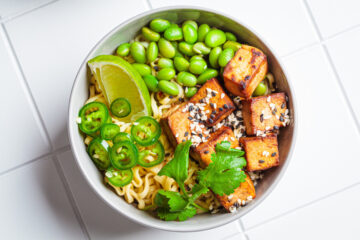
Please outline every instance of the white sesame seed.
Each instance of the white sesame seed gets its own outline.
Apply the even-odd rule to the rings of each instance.
[[[251,201],[253,198],[251,195],[247,197],[247,200]]]
[[[268,96],[267,101],[268,102],[272,101],[271,100],[271,96]]]
[[[230,201],[233,197],[233,195],[232,194],[228,196],[228,200]]]
[[[267,131],[271,129],[271,127],[270,126],[266,126],[265,129]]]
[[[108,171],[105,173],[106,177],[110,178],[113,177],[113,176],[112,172]]]
[[[235,141],[235,138],[233,137],[229,138],[232,140],[230,141]]]
[[[231,206],[229,209],[230,212],[232,213],[236,211],[236,207],[235,206]]]
[[[177,139],[179,137],[179,133],[178,132],[175,136]]]
[[[242,205],[245,205],[246,203],[246,201],[244,200],[242,200]]]
[[[221,93],[221,98],[222,100],[225,96],[225,94],[223,93]]]

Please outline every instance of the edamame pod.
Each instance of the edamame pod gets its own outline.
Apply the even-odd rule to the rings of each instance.
[[[160,38],[159,42],[158,40],[158,44],[159,50],[162,56],[168,58],[173,58],[175,55],[176,51],[173,45],[167,40],[163,38]]]
[[[175,57],[174,59],[174,63],[176,70],[180,72],[183,71],[187,71],[189,67],[190,64],[185,58],[181,57]]]
[[[189,61],[192,62],[190,61],[197,60],[204,60],[202,56],[198,55],[195,55],[191,57]]]
[[[190,98],[196,94],[198,89],[195,87],[187,87],[185,90],[185,97]]]
[[[221,47],[216,47],[212,49],[209,55],[209,61],[210,65],[214,68],[219,68],[218,61],[218,59],[222,51]]]
[[[146,85],[150,91],[155,92],[159,91],[158,86],[158,80],[155,76],[151,75],[145,75],[143,78],[144,81]]]
[[[267,87],[265,83],[264,82],[260,82],[253,93],[253,96],[261,96],[265,95],[267,91]]]
[[[130,47],[130,53],[134,60],[138,63],[145,63],[146,61],[145,49],[143,45],[139,42],[133,42]]]
[[[157,74],[157,78],[160,80],[170,80],[175,77],[176,71],[175,73],[175,69],[171,68],[163,68],[165,69],[161,69]]]
[[[197,32],[195,28],[191,25],[190,24],[186,24],[182,26],[183,34],[185,42],[189,43],[190,44],[194,44],[197,40]]]
[[[150,22],[150,27],[153,31],[158,32],[163,32],[170,26],[170,22],[168,20],[162,19],[155,19]]]
[[[198,59],[194,59],[196,60],[190,61],[189,71],[194,74],[200,74],[204,72],[206,70],[207,66],[206,61]]]
[[[177,27],[169,27],[169,28],[165,30],[164,35],[165,38],[170,41],[175,41],[182,40],[183,36],[183,33],[181,28]]]
[[[234,54],[234,52],[231,48],[228,48],[224,49],[221,53],[219,57],[218,62],[221,67],[225,67],[229,61],[233,58]]]
[[[206,81],[218,76],[218,72],[217,70],[208,68],[208,69],[205,70],[197,79],[197,83],[200,84],[204,84]]]
[[[137,71],[141,76],[143,76],[151,74],[151,69],[149,65],[140,63],[133,63],[132,65]]]
[[[150,63],[154,61],[155,61],[155,60],[158,56],[158,47],[156,43],[157,42],[151,42],[148,47],[146,53],[147,57],[147,61]]]
[[[210,31],[210,28],[208,24],[201,24],[198,29],[198,40],[199,42],[203,42],[205,39],[206,34]]]
[[[187,24],[188,24],[194,27],[196,31],[198,28],[198,26],[196,22],[192,20],[185,20],[187,21],[183,22],[182,26],[186,25]]]
[[[158,86],[159,90],[167,94],[175,96],[179,94],[179,90],[176,84],[173,83],[169,81],[164,80],[160,80]]]
[[[149,41],[153,41],[155,42],[159,40],[160,38],[160,34],[146,27],[143,27],[142,29],[142,33],[146,40],[147,39]]]
[[[130,44],[128,43],[124,43],[120,45],[117,49],[117,51],[116,51],[119,56],[128,56],[128,55],[130,51]]]
[[[193,45],[185,42],[180,42],[178,46],[180,52],[188,56],[193,56],[194,54],[193,49],[192,51]]]
[[[188,72],[180,72],[177,76],[177,81],[181,84],[188,87],[192,87],[196,85],[197,81],[196,76]]]
[[[241,44],[237,42],[233,41],[229,41],[231,40],[227,41],[223,44],[223,49],[229,48],[233,49],[234,53],[235,52],[240,48],[241,48]]]
[[[229,32],[225,32],[226,38],[227,40],[231,41],[235,41],[236,43],[237,39],[236,37],[233,33]]]
[[[174,68],[174,65],[172,60],[168,58],[160,58],[158,62],[158,65],[160,69],[167,68]]]
[[[202,42],[199,42],[195,43],[193,47],[193,51],[198,54],[206,55],[210,53],[211,49],[208,47]]]
[[[213,48],[222,45],[226,40],[226,36],[224,32],[218,29],[213,29],[209,31],[205,38],[205,44],[209,47]]]

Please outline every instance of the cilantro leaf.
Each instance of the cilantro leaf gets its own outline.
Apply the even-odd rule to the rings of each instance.
[[[244,152],[240,150],[230,148],[230,142],[222,142],[216,145],[215,149],[216,153],[213,153],[211,157],[212,162],[208,166],[207,168],[198,172],[198,179],[200,184],[204,186],[209,187],[215,193],[221,196],[225,194],[228,195],[234,192],[237,187],[239,187],[240,183],[245,181],[246,175],[242,169],[246,164],[245,158],[243,158]]]
[[[187,194],[185,190],[184,183],[188,176],[189,153],[189,150],[191,145],[191,141],[187,141],[177,145],[176,150],[175,148],[174,158],[161,169],[158,174],[160,176],[165,175],[169,177],[174,179],[178,184],[180,188],[186,196]]]
[[[163,208],[169,209],[170,212],[180,211],[185,209],[186,208],[188,204],[188,200],[183,197],[180,193],[171,191],[167,191],[160,189],[157,193],[154,200],[155,203],[158,207]]]
[[[170,212],[169,209],[165,208],[158,208],[157,211],[159,218],[168,221],[173,221],[175,220],[184,221],[196,215],[196,208],[193,206],[189,205],[189,206],[184,209],[185,210],[174,212]]]
[[[189,199],[190,202],[193,202],[199,197],[203,194],[207,193],[209,190],[208,188],[200,184],[195,184],[192,189],[191,191],[192,195]]]

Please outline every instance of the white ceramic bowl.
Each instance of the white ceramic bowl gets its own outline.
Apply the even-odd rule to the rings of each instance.
[[[78,72],[72,89],[69,107],[69,115],[68,124],[69,136],[73,153],[81,171],[94,191],[109,205],[116,211],[137,222],[144,225],[164,230],[175,231],[199,231],[214,228],[226,224],[239,218],[253,209],[269,195],[283,174],[289,161],[295,142],[295,123],[294,98],[289,82],[283,68],[278,59],[266,44],[251,30],[242,23],[222,13],[212,10],[195,7],[187,7],[179,6],[152,10],[137,16],[121,24],[100,40],[90,52],[82,64]],[[83,139],[79,132],[76,120],[79,111],[88,97],[88,87],[89,71],[87,67],[87,61],[96,56],[102,54],[113,54],[119,44],[131,40],[138,34],[142,27],[146,25],[154,18],[163,18],[171,21],[180,23],[187,19],[195,20],[200,23],[205,23],[236,34],[240,42],[245,42],[260,49],[267,55],[269,63],[269,71],[273,73],[279,90],[287,93],[289,100],[289,106],[291,118],[290,126],[282,129],[279,139],[280,166],[267,171],[264,178],[257,187],[257,196],[250,204],[234,213],[224,214],[204,214],[198,215],[184,222],[168,221],[163,221],[152,216],[146,212],[139,210],[132,205],[125,202],[124,199],[118,196],[103,183],[103,178],[87,154]]]

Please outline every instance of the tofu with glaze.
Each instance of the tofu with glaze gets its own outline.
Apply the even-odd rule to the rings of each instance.
[[[252,95],[259,83],[264,80],[266,74],[268,69],[267,57],[262,51],[254,47],[246,45],[242,45],[237,51],[234,56],[229,62],[226,66],[224,70],[223,75],[225,86],[228,91],[237,96],[247,99],[251,98]]]
[[[246,137],[240,138],[240,142],[245,152],[245,156],[247,163],[247,168],[246,166],[247,171],[254,171],[265,170],[279,165],[279,156],[277,136],[276,134],[272,134],[265,137]]]
[[[246,100],[242,100],[242,110],[245,127],[247,135],[262,135],[267,132],[271,132],[285,126],[290,122],[286,105],[286,98],[285,93],[275,93],[267,96],[256,97]]]

